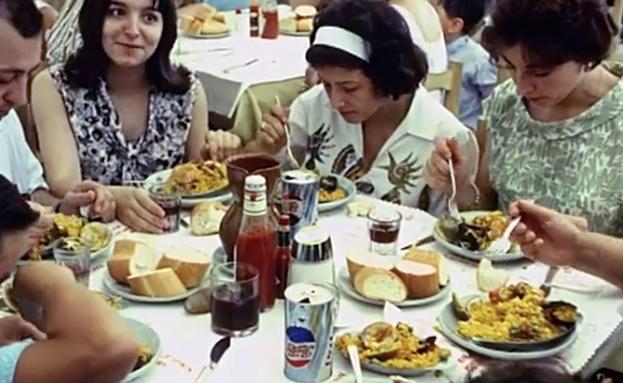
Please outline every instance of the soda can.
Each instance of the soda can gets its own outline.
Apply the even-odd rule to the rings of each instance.
[[[316,223],[318,215],[319,187],[319,176],[314,172],[307,170],[292,170],[283,173],[281,178],[282,190],[282,199],[281,203],[282,213],[290,216],[292,236],[296,234],[301,227],[312,225]]]
[[[307,383],[315,383],[327,380],[332,376],[334,333],[334,329],[338,306],[338,296],[334,285],[319,283],[298,283],[288,287],[285,292],[285,365],[284,372],[287,378],[296,382]]]

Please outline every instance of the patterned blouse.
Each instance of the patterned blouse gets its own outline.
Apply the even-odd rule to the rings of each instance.
[[[490,142],[490,175],[493,188],[497,191],[500,207],[506,209],[510,203],[518,199],[533,199],[538,203],[565,213],[586,217],[592,230],[611,235],[623,236],[623,79],[599,101],[579,115],[561,122],[547,123],[536,121],[531,117],[513,82],[510,80],[495,89],[491,96],[484,103],[483,118],[489,128]]]
[[[147,130],[135,141],[127,141],[122,132],[120,119],[115,109],[105,83],[102,79],[96,89],[77,88],[70,85],[62,67],[58,65],[50,69],[51,75],[62,97],[73,133],[76,139],[82,175],[83,179],[89,179],[105,184],[118,185],[128,181],[142,180],[155,172],[170,168],[184,161],[187,138],[191,124],[193,108],[196,96],[197,78],[191,73],[191,87],[189,91],[180,95],[162,92],[152,88],[149,97],[149,113]]]

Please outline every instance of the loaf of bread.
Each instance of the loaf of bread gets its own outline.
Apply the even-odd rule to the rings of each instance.
[[[427,250],[415,247],[411,247],[405,255],[403,259],[412,261],[431,265],[431,266],[435,267],[439,275],[439,283],[442,287],[448,284],[449,277],[447,267],[447,260],[444,255],[439,252],[432,250]]]
[[[152,297],[167,297],[179,295],[185,293],[186,289],[174,271],[170,268],[165,268],[163,269],[153,270],[128,277],[128,282],[134,294]]]
[[[184,286],[189,289],[196,287],[201,283],[209,266],[209,260],[207,256],[193,249],[185,247],[173,247],[165,252],[157,265],[157,269],[169,268],[173,270]]]
[[[406,260],[402,260],[396,264],[394,271],[404,283],[408,291],[408,297],[411,299],[420,299],[430,297],[437,294],[440,290],[438,273],[435,267],[427,264]]]
[[[363,296],[372,299],[393,302],[393,303],[404,301],[407,297],[407,288],[404,283],[397,275],[390,271],[382,269],[369,267],[365,267],[358,271],[354,278],[353,284],[357,292]]]
[[[365,267],[380,268],[389,271],[393,269],[396,262],[397,261],[395,257],[383,256],[368,252],[353,251],[351,250],[346,256],[348,270],[351,281],[354,281],[354,278],[361,269]]]
[[[126,239],[121,239],[115,243],[112,254],[107,262],[107,266],[110,276],[119,283],[126,284],[129,276],[135,274],[154,269],[157,263],[157,257],[153,248],[143,242]]]
[[[191,216],[191,231],[193,235],[201,236],[218,233],[221,221],[226,211],[227,207],[219,202],[211,201],[207,201],[198,204],[193,208]]]

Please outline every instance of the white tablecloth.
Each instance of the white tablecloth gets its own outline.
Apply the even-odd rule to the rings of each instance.
[[[244,91],[252,85],[288,80],[304,76],[307,65],[305,58],[305,52],[309,44],[308,37],[280,36],[273,40],[237,36],[233,36],[217,39],[199,39],[184,37],[178,39],[177,46],[173,51],[173,59],[196,71],[206,90],[209,111],[217,113],[231,118],[235,111],[237,103]],[[227,73],[226,69],[253,61],[258,60],[251,64],[231,70]]]
[[[245,382],[270,383],[289,382],[283,374],[283,336],[284,332],[283,303],[278,301],[271,311],[261,315],[259,330],[251,336],[232,340],[232,345],[213,372],[207,369],[211,347],[220,337],[210,331],[210,315],[192,316],[184,313],[182,303],[165,305],[133,304],[121,311],[122,315],[140,320],[152,326],[162,337],[163,356],[155,370],[140,381],[145,382]],[[585,317],[579,328],[579,336],[571,348],[557,358],[573,372],[579,372],[591,357],[609,337],[621,320],[617,310],[623,295],[618,289],[595,278],[575,271],[565,270],[555,279],[555,283],[564,288],[554,288],[551,298],[575,302]],[[345,253],[354,248],[367,245],[367,234],[365,218],[346,218],[342,209],[320,218],[319,224],[327,227],[331,234],[335,256],[336,273],[345,265]],[[338,324],[340,328],[361,327],[373,321],[382,319],[382,308],[361,304],[342,295]],[[436,382],[461,381],[467,372],[486,363],[486,359],[471,355],[453,345],[440,336],[442,344],[451,348],[456,367],[446,373],[446,377],[429,376],[418,378],[418,382]],[[401,247],[429,235],[435,221],[433,217],[421,211],[400,207],[405,218],[399,239]],[[449,260],[452,289],[462,295],[476,293],[475,263],[451,256]],[[218,236],[192,237],[183,229],[177,233],[158,237],[150,236],[160,250],[178,244],[190,246],[210,254],[219,246]],[[447,297],[441,301],[427,306],[409,309],[404,312],[418,325],[431,329],[440,310],[451,300]],[[525,261],[504,266],[513,272],[512,280],[527,280],[539,285],[544,278],[546,267]],[[340,355],[334,354],[334,376],[351,372],[348,364]],[[104,272],[103,267],[93,273],[91,283],[93,288],[102,289],[101,278]],[[202,370],[205,370],[201,378],[197,380]]]

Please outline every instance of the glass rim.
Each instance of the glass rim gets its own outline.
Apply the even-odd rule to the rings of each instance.
[[[397,223],[401,221],[403,217],[401,212],[397,210],[393,209],[391,211],[381,213],[387,216],[391,215],[395,215],[395,217],[386,218],[380,217],[374,217],[373,215],[379,211],[381,210],[377,208],[373,208],[375,209],[370,210],[367,215],[367,219],[378,222],[389,223]]]
[[[69,236],[65,237],[58,238],[52,242],[52,249],[54,250],[58,250],[66,252],[78,252],[75,250],[69,250],[58,247],[62,240],[63,241],[73,240],[78,242],[82,244],[84,248],[90,252],[91,252],[91,243],[88,239],[80,237],[81,236]]]
[[[213,272],[217,272],[221,270],[229,269],[233,270],[235,266],[236,270],[239,268],[245,268],[253,274],[249,278],[239,279],[235,279],[231,281],[224,281],[222,282],[235,283],[245,283],[252,282],[255,280],[259,280],[259,270],[254,266],[248,263],[242,262],[229,261],[216,265]],[[219,279],[217,275],[212,274],[215,278]]]

